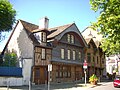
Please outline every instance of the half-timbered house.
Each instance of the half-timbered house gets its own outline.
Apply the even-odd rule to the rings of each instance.
[[[85,41],[75,23],[65,25],[52,28],[48,28],[49,19],[46,17],[42,19],[41,19],[38,25],[33,24],[22,20],[18,20],[18,21],[8,40],[7,44],[6,44],[2,54],[6,52],[14,52],[17,54],[18,60],[18,66],[23,68],[23,83],[24,85],[28,85],[30,80],[33,83],[38,84],[42,84],[47,83],[48,79],[48,66],[49,64],[52,65],[52,70],[50,74],[51,82],[67,82],[79,80],[83,77],[83,65],[85,53],[85,49],[87,46],[86,42]]]

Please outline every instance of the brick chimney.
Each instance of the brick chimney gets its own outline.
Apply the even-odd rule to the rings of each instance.
[[[49,20],[47,17],[43,17],[45,18],[40,19],[39,24],[39,29],[42,30],[48,30]]]

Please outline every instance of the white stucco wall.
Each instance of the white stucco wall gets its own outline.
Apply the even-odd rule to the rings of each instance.
[[[22,72],[23,76],[23,85],[29,85],[29,82],[31,77],[31,73],[32,61],[31,59],[24,59],[23,62],[23,74]]]
[[[0,77],[0,86],[9,86],[7,85],[12,86],[22,86],[23,84],[23,78],[21,77]]]
[[[32,58],[33,56],[33,45],[31,39],[30,41],[30,37],[29,39],[28,36],[21,23],[20,21],[15,29],[14,33],[11,38],[8,45],[8,50],[10,51],[15,50],[17,52],[17,56],[20,57],[21,56],[23,58]]]
[[[23,85],[28,85],[28,84],[30,80],[31,72],[31,68],[33,64],[33,55],[34,57],[33,52],[33,44],[31,40],[28,36],[26,32],[21,23],[22,22],[19,22],[16,28],[15,29],[15,30],[8,45],[8,50],[10,51],[14,50],[17,54],[18,58],[18,61],[19,67],[22,67],[23,75]]]

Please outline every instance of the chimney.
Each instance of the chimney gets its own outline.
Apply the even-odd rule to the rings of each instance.
[[[47,17],[43,17],[45,18],[40,19],[39,24],[39,29],[44,30],[48,30],[49,19]]]

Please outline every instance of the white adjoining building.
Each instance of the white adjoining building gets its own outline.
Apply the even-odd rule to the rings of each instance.
[[[112,74],[116,72],[117,72],[118,69],[118,73],[115,73],[119,75],[120,75],[120,55],[112,55],[108,57],[106,57],[106,69],[107,73]]]

